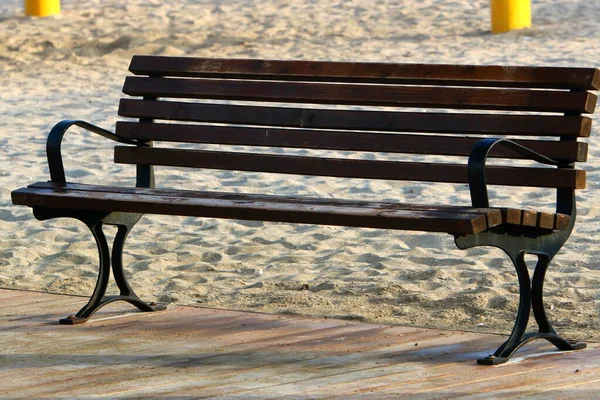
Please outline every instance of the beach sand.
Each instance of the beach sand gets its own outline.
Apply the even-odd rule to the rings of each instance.
[[[369,1],[365,0],[127,0],[62,1],[62,14],[45,18],[24,17],[21,0],[2,0],[0,14],[0,286],[89,295],[96,281],[97,253],[88,229],[76,220],[35,221],[29,208],[12,206],[9,192],[27,184],[49,179],[44,145],[48,130],[61,119],[82,119],[113,130],[122,86],[132,54],[285,59],[600,67],[600,9],[596,2],[580,0],[532,1],[533,28],[500,35],[491,35],[488,0]],[[135,292],[147,300],[235,309],[355,319],[379,323],[424,326],[502,333],[510,333],[518,301],[518,286],[512,264],[500,250],[485,248],[462,251],[456,248],[450,235],[365,229],[156,216],[145,216],[129,237],[124,261]],[[600,340],[600,211],[596,198],[600,184],[599,117],[595,116],[588,163],[582,165],[588,172],[588,189],[578,193],[578,221],[574,233],[551,265],[545,284],[547,310],[557,329],[567,337]],[[470,204],[466,185],[360,181],[218,171],[192,172],[181,169],[157,169],[159,187],[203,188],[213,190],[418,201],[424,203]],[[67,177],[72,182],[133,185],[133,167],[113,164],[111,142],[74,129],[64,142]],[[520,195],[509,189],[492,188],[492,204],[553,209],[554,192],[542,190]]]

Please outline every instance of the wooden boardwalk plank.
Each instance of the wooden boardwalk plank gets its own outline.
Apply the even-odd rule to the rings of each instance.
[[[543,398],[594,398],[600,387],[600,350],[593,343],[588,350],[568,353],[557,352],[545,342],[534,342],[518,353],[519,357],[503,366],[489,367],[475,365],[475,358],[483,356],[505,339],[501,336],[420,328],[384,326],[347,321],[175,306],[165,312],[151,313],[131,312],[131,306],[118,303],[100,311],[87,324],[76,326],[61,326],[56,321],[84,304],[86,299],[78,297],[0,290],[0,368],[3,372],[3,383],[0,387],[0,398],[104,397],[109,398],[183,397],[254,398],[417,398]]]

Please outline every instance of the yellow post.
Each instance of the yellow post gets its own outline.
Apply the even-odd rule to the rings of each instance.
[[[60,12],[60,0],[25,0],[25,14],[31,16],[35,16],[42,17],[61,13]]]
[[[513,30],[531,27],[531,4],[530,0],[491,0],[491,9],[492,33],[501,33]]]

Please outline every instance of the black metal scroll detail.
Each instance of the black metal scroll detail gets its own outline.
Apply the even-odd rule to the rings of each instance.
[[[551,232],[521,227],[508,228],[504,227],[494,228],[476,235],[456,236],[455,241],[457,246],[462,249],[480,246],[492,246],[502,249],[509,257],[515,266],[520,288],[520,296],[518,312],[512,332],[508,339],[490,356],[477,360],[479,364],[490,365],[496,365],[504,363],[523,345],[535,339],[546,339],[561,350],[576,350],[586,348],[585,343],[565,339],[558,335],[548,319],[543,302],[543,284],[546,272],[552,260],[566,241],[572,231],[575,219],[575,209],[573,209],[570,226],[563,231]],[[524,257],[528,254],[536,255],[538,259],[531,279]],[[531,311],[539,328],[537,332],[526,333]]]
[[[468,162],[468,176],[471,198],[473,207],[484,208],[489,208],[489,201],[486,184],[485,167],[488,155],[492,148],[498,144],[505,146],[534,161],[549,165],[562,166],[561,162],[547,157],[515,142],[509,139],[487,138],[479,141],[474,147],[470,154]],[[570,167],[570,164],[565,165]]]
[[[127,235],[143,214],[98,212],[93,212],[82,210],[58,209],[51,209],[35,207],[34,212],[35,217],[40,220],[63,217],[70,217],[81,221],[89,228],[96,242],[99,254],[99,272],[95,288],[87,304],[76,314],[60,320],[60,324],[80,324],[85,322],[96,312],[107,304],[117,301],[125,301],[135,306],[140,310],[146,312],[163,310],[167,307],[161,304],[144,302],[138,297],[130,286],[124,274],[122,258],[123,249]],[[114,240],[111,254],[109,246],[103,230],[103,225],[116,225],[118,230]],[[116,283],[120,291],[119,295],[105,295],[110,278],[111,270]]]
[[[120,143],[129,144],[137,144],[137,141],[121,137],[109,131],[84,121],[78,120],[65,120],[56,124],[51,130],[48,136],[46,144],[46,151],[49,165],[49,169],[52,182],[59,183],[66,183],[64,168],[61,151],[62,140],[67,130],[72,126],[78,126],[101,136]]]

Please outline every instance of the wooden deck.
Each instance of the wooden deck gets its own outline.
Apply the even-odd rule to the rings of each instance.
[[[61,326],[56,320],[78,309],[87,300],[79,297],[0,289],[0,398],[78,398],[93,397],[122,398],[207,398],[211,397],[245,399],[282,398],[385,398],[438,399],[457,398],[481,399],[500,398],[597,398],[600,391],[600,347],[593,343],[588,350],[561,354],[542,341],[532,343],[512,361],[502,366],[492,367],[475,365],[475,358],[485,355],[504,340],[503,336],[417,328],[384,326],[329,319],[317,319],[285,315],[272,315],[187,307],[172,307],[166,311],[154,313],[131,312],[129,305],[115,304],[100,312],[87,325]],[[543,355],[532,356],[532,350]]]

